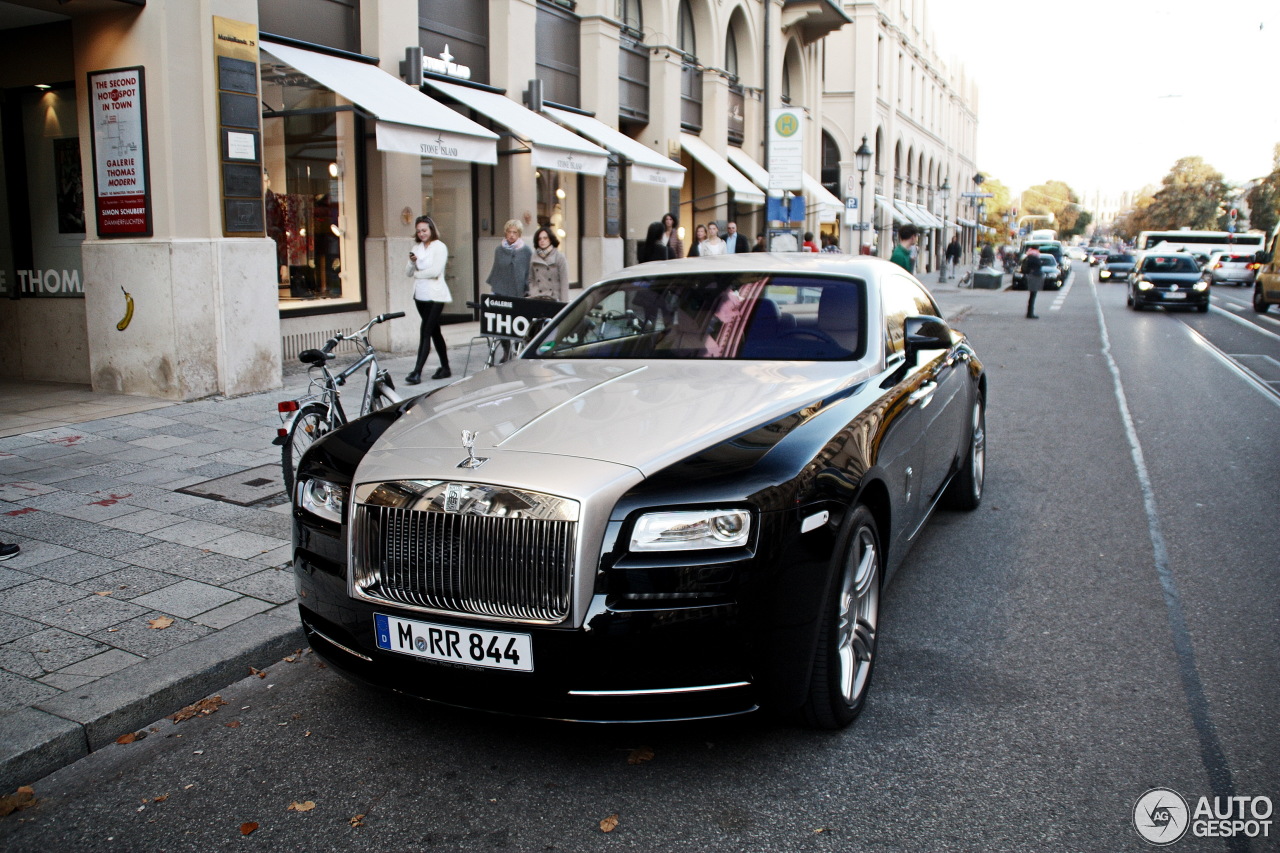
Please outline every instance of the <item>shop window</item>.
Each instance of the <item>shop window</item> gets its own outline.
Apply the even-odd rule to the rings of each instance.
[[[264,54],[261,72],[266,110],[263,115],[265,214],[267,233],[275,242],[278,295],[282,312],[358,303],[362,298],[358,259],[359,231],[355,161],[356,117],[349,102],[283,63],[269,61]]]

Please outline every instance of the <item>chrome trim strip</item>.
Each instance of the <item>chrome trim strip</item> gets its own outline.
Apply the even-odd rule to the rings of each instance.
[[[305,623],[308,630],[332,645],[350,654],[367,662],[373,663],[372,658],[354,650],[338,642],[319,630],[309,623]]]
[[[603,690],[599,691],[587,690],[583,691],[573,690],[568,691],[569,695],[578,696],[615,697],[672,694],[702,692],[751,686],[749,682],[743,681],[731,683],[677,688],[666,688],[646,690]]]

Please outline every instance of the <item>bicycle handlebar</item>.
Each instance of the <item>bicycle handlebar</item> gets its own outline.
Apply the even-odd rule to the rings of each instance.
[[[375,319],[375,322],[384,322],[393,319],[401,318],[406,316],[406,312],[400,311],[401,312],[386,313],[381,315]]]

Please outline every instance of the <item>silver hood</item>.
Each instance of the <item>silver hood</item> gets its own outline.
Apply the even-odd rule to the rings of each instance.
[[[871,376],[872,370],[861,362],[801,363],[702,360],[645,362],[549,361],[516,360],[444,388],[409,411],[386,431],[362,463],[358,479],[367,482],[382,478],[474,478],[534,488],[548,479],[548,465],[582,468],[577,475],[595,481],[650,475],[698,450],[775,419]],[[464,430],[475,431],[474,455],[491,460],[474,473],[457,467],[468,456],[460,438]],[[574,475],[560,469],[550,477],[558,481]]]

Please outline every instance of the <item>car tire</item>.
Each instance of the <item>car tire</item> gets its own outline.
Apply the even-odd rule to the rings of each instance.
[[[1208,313],[1210,305],[1208,301],[1207,301],[1197,307],[1196,310],[1201,313]]]
[[[1263,314],[1268,312],[1269,304],[1264,297],[1260,286],[1255,284],[1252,301],[1253,309],[1256,313]]]
[[[812,665],[808,695],[800,711],[801,720],[807,727],[824,730],[835,730],[848,726],[864,709],[875,661],[879,621],[879,606],[883,573],[883,554],[875,518],[866,506],[859,504],[854,507],[847,520],[836,553],[840,556],[823,600],[818,640]]]
[[[944,506],[954,509],[970,511],[975,509],[981,504],[985,478],[985,402],[983,394],[977,393],[971,413],[971,430],[969,446],[962,466],[948,486],[943,498]]]

